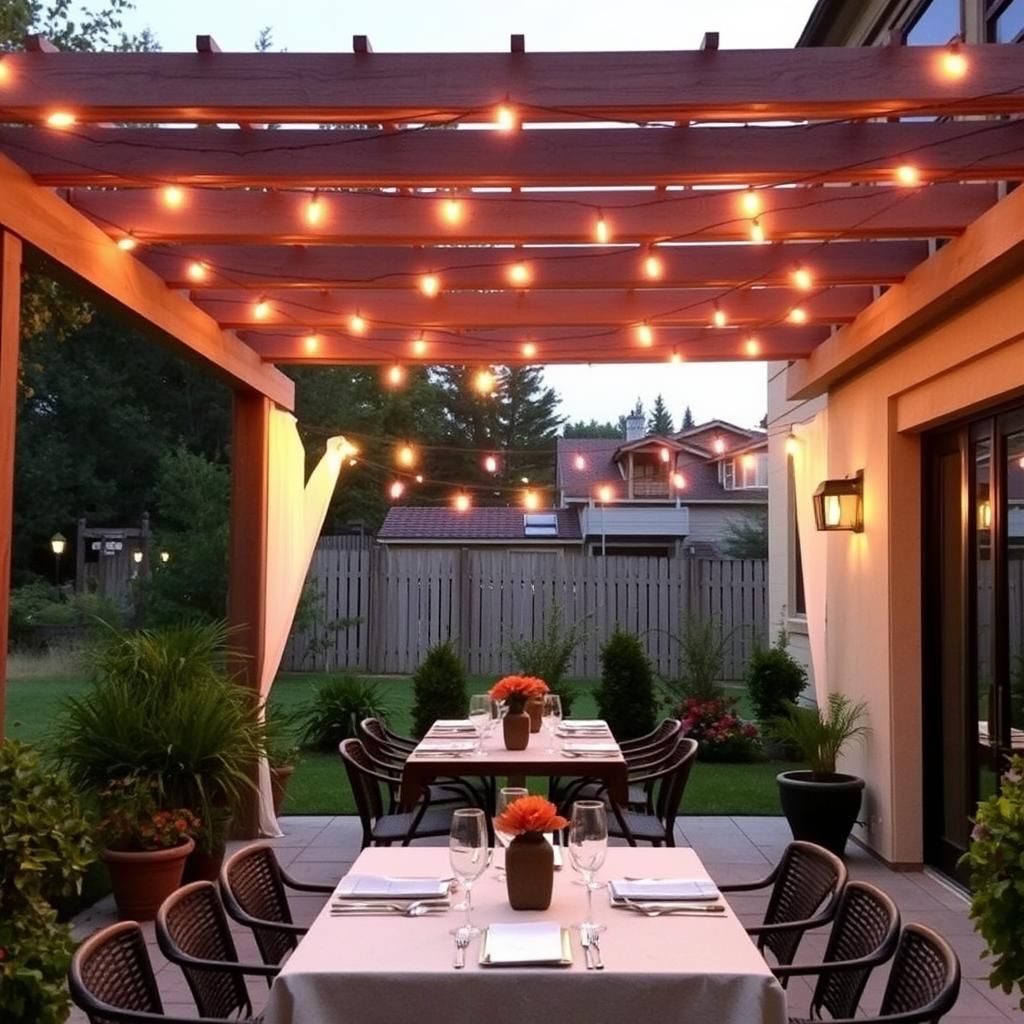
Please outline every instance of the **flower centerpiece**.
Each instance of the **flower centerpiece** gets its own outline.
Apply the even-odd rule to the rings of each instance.
[[[194,838],[201,829],[201,821],[188,809],[161,807],[154,784],[136,776],[113,780],[99,795],[104,815],[99,827],[103,848],[100,855],[109,870],[120,919],[152,920],[164,899],[180,885],[186,860],[195,847]]]
[[[513,837],[506,851],[505,866],[508,897],[511,907],[516,910],[545,910],[550,905],[554,872],[554,850],[543,834],[562,830],[568,825],[567,820],[559,815],[554,804],[540,796],[526,796],[514,801],[495,819],[495,829]]]
[[[503,732],[506,749],[513,750],[523,750],[528,745],[530,732],[539,731],[541,718],[537,717],[537,728],[533,729],[533,716],[527,714],[527,707],[533,702],[542,701],[549,688],[544,681],[535,677],[514,675],[504,677],[495,684],[489,692],[490,698],[504,703],[507,709],[503,722]]]

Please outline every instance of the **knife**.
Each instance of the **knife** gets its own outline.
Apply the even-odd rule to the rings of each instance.
[[[599,932],[595,929],[587,929],[590,939],[590,945],[594,961],[594,967],[598,970],[603,970],[604,966],[599,943]]]
[[[590,970],[595,968],[591,949],[591,936],[589,930],[584,927],[580,927],[580,942],[584,952],[586,969]]]

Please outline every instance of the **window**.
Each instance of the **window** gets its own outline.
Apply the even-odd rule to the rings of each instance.
[[[989,5],[987,20],[987,37],[989,42],[1007,43],[1024,41],[1024,0],[994,0]]]
[[[806,601],[801,546],[796,503],[796,488],[793,467],[790,461],[787,486],[789,510],[790,532],[789,595],[789,615],[797,617],[806,617]]]
[[[542,514],[524,514],[524,537],[558,536],[558,520],[556,514],[544,513]]]
[[[752,454],[748,453],[732,459],[725,460],[721,463],[720,480],[724,489],[728,490],[741,489],[761,488],[767,486],[767,477],[768,461],[766,453]]]
[[[908,24],[906,40],[909,45],[944,45],[954,37],[962,33],[961,12],[961,0],[930,0],[921,5]]]
[[[721,464],[721,480],[723,488],[727,490],[735,489],[734,460],[724,460]]]

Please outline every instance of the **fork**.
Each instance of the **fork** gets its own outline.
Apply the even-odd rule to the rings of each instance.
[[[395,914],[407,917],[417,917],[433,912],[443,912],[450,908],[447,901],[433,900],[417,900],[406,904],[402,903],[362,902],[332,903],[330,911],[332,916],[344,916],[350,914]]]
[[[457,929],[454,936],[455,942],[455,952],[453,965],[455,969],[461,969],[465,967],[465,960],[466,950],[470,943],[472,936],[470,929],[464,925]]]

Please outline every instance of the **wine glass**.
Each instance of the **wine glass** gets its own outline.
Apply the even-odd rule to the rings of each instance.
[[[573,805],[569,829],[568,849],[573,866],[581,875],[587,892],[587,918],[580,927],[596,931],[604,931],[604,925],[596,924],[593,920],[592,892],[600,886],[593,877],[603,864],[606,856],[608,835],[606,809],[601,801],[576,801]]]
[[[549,693],[544,695],[543,702],[543,717],[542,721],[546,728],[549,736],[548,753],[553,753],[556,749],[556,733],[563,715],[560,697],[556,694]]]
[[[463,927],[473,936],[479,935],[479,930],[472,924],[472,885],[486,869],[489,862],[488,833],[483,809],[463,808],[453,812],[449,840],[449,855],[452,872],[464,887],[465,895],[464,907],[466,916]],[[456,934],[460,929],[453,929],[452,934]]]
[[[491,708],[491,697],[486,694],[475,694],[470,697],[469,718],[473,724],[478,738],[483,738],[492,713]]]
[[[524,787],[502,787],[497,795],[494,825],[494,833],[497,843],[504,848],[508,847],[514,836],[499,829],[498,824],[498,818],[510,804],[519,799],[529,795],[529,790]],[[504,866],[499,866],[497,870],[497,877],[504,878]]]

